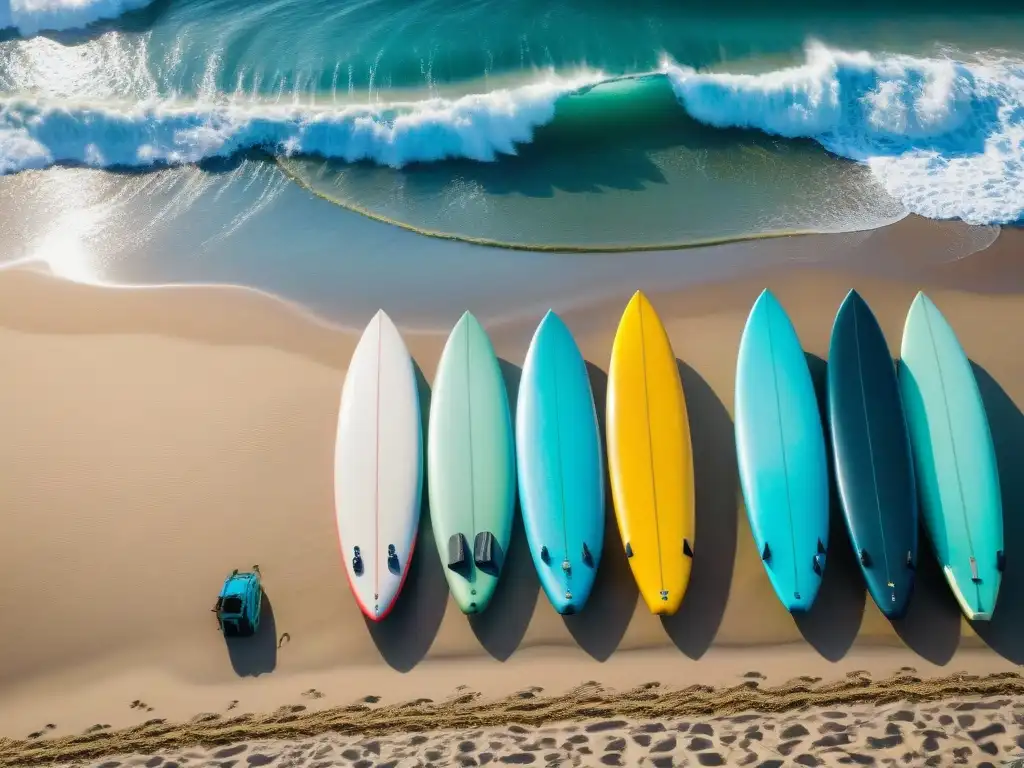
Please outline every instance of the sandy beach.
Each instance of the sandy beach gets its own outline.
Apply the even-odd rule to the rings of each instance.
[[[338,401],[347,363],[368,314],[360,308],[346,329],[264,293],[233,287],[110,288],[77,284],[23,268],[0,271],[0,426],[0,622],[0,762],[101,762],[113,754],[160,755],[150,766],[246,759],[249,765],[282,764],[462,764],[458,743],[472,740],[474,759],[532,753],[519,742],[551,738],[533,759],[572,764],[743,764],[808,755],[829,763],[828,744],[782,752],[787,741],[828,737],[829,706],[860,722],[849,743],[902,736],[873,757],[921,756],[901,764],[974,764],[1015,753],[1024,685],[1016,670],[1024,658],[1024,519],[1024,479],[1018,465],[1024,450],[1024,231],[1006,229],[991,246],[961,258],[965,227],[910,218],[857,242],[860,255],[810,265],[799,255],[839,246],[844,234],[781,239],[687,251],[686,258],[746,265],[678,288],[639,269],[617,294],[550,304],[565,319],[588,361],[600,413],[612,336],[631,292],[645,290],[667,326],[679,362],[692,425],[698,517],[693,577],[680,613],[662,622],[639,602],[609,509],[605,554],[591,601],[581,615],[561,618],[541,594],[521,529],[517,528],[495,603],[470,621],[452,604],[425,516],[409,582],[393,614],[379,627],[365,623],[347,587],[336,539],[331,476]],[[822,591],[812,612],[796,621],[776,600],[751,539],[738,488],[731,416],[737,344],[749,309],[764,286],[776,292],[822,375],[832,320],[846,292],[854,286],[871,305],[895,353],[913,295],[923,288],[949,320],[972,361],[989,416],[1001,474],[1008,562],[995,619],[973,627],[963,620],[933,560],[923,555],[909,616],[894,625],[867,598],[844,530],[834,521]],[[258,563],[264,575],[268,613],[259,637],[226,645],[209,610],[226,573]],[[519,366],[544,307],[533,306],[486,323],[514,397]],[[423,405],[448,329],[401,322],[401,308],[389,306],[423,375]],[[697,722],[712,724],[719,763],[690,749]],[[468,291],[451,297],[451,320],[480,299]],[[652,722],[673,733],[666,763],[647,749],[668,738]],[[743,737],[756,710],[763,739]],[[956,707],[967,696],[981,697],[970,716]],[[540,737],[532,729],[558,722],[558,734]],[[596,721],[622,722],[606,731],[588,729]],[[236,742],[246,745],[224,756],[216,751]]]

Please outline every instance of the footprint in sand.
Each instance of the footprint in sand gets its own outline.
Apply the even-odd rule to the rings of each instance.
[[[319,699],[324,697],[326,695],[314,688],[311,688],[301,694],[304,697],[312,699]]]
[[[223,760],[240,754],[247,749],[247,745],[243,744],[239,744],[221,749],[213,753],[212,758],[219,760]]]
[[[376,695],[368,695],[362,698],[362,702],[369,704],[373,704],[378,703],[381,699],[381,697]]]
[[[236,709],[240,701],[236,700],[232,700],[227,707],[227,711],[230,711]]]

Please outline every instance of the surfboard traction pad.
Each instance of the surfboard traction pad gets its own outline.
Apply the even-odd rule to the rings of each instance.
[[[389,571],[395,575],[401,575],[401,569],[400,560],[397,552],[396,545],[390,543],[387,548],[387,556],[386,560]],[[353,547],[352,565],[355,576],[360,577],[364,575],[365,569],[361,548],[359,545]]]
[[[488,531],[480,531],[475,537],[473,549],[473,561],[477,568],[493,575],[497,573],[498,569],[496,551],[499,547],[493,534]],[[448,559],[447,568],[463,576],[468,565],[468,543],[464,534],[460,532],[452,535],[448,542]]]

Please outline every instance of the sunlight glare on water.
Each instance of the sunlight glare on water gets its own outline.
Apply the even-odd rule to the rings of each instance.
[[[154,98],[158,92],[157,85],[148,68],[148,35],[130,37],[116,32],[110,32],[87,44],[71,46],[63,45],[42,36],[0,49],[0,84],[5,90],[26,92],[55,99],[123,99],[127,94],[140,99]]]
[[[103,239],[96,236],[105,229],[111,206],[102,197],[103,178],[93,172],[72,174],[38,174],[38,194],[42,209],[46,212],[47,223],[41,234],[28,246],[28,260],[46,264],[50,271],[57,276],[83,283],[101,284],[102,260],[98,247]]]

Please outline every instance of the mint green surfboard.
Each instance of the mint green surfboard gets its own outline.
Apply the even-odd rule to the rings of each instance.
[[[487,334],[472,314],[467,311],[452,330],[440,359],[432,391],[429,420],[427,454],[428,489],[433,532],[453,599],[464,613],[481,613],[491,600],[502,569],[511,536],[516,492],[515,454],[508,398],[499,364]]]
[[[908,424],[922,514],[936,557],[963,612],[971,620],[990,620],[998,595],[1004,562],[1003,525],[1000,488],[995,454],[986,413],[970,363],[948,322],[924,293],[918,292],[905,321],[899,370],[899,384]]]

